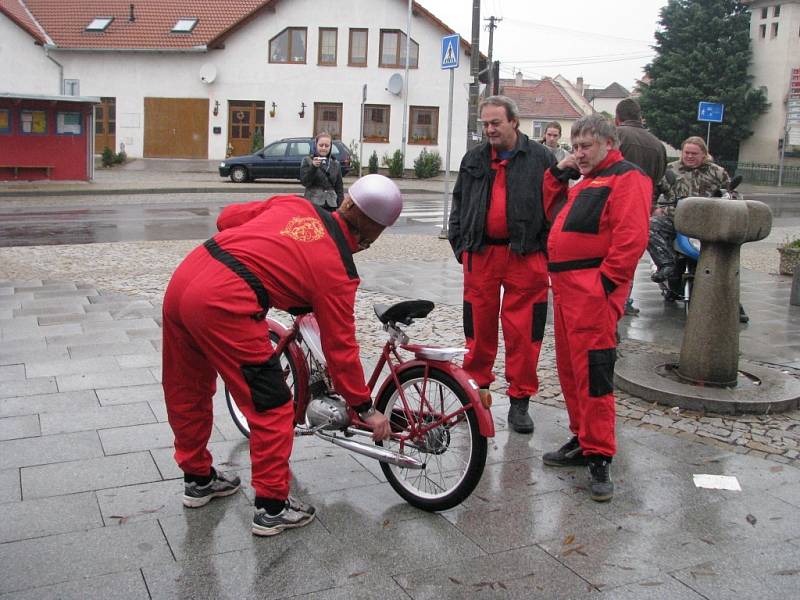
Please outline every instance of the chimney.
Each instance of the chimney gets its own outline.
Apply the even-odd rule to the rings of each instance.
[[[520,87],[523,86],[523,75],[521,71],[517,71],[515,75],[515,85]]]
[[[576,87],[578,92],[582,97],[584,93],[584,82],[583,77],[578,76],[576,82]]]
[[[135,19],[134,8],[134,4],[132,3],[130,4],[129,13],[129,17],[128,21],[131,22],[135,22],[136,18]]]

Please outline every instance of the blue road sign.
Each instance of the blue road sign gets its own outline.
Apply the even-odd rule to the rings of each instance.
[[[723,120],[724,108],[724,104],[710,102],[700,101],[698,105],[698,111],[697,120],[704,122],[712,122],[721,123]]]
[[[454,69],[459,66],[460,50],[460,36],[457,34],[443,37],[441,41],[441,69]]]

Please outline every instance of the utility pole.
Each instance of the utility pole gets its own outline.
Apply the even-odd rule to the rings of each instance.
[[[480,51],[479,46],[481,20],[480,13],[480,0],[473,0],[472,29],[470,64],[470,72],[472,80],[469,86],[468,121],[467,126],[467,149],[471,149],[477,145],[480,139],[478,132],[478,116]]]
[[[494,64],[492,60],[493,52],[493,30],[497,27],[496,23],[502,22],[502,18],[498,18],[491,16],[485,20],[490,22],[486,27],[489,31],[488,54],[488,84],[487,86],[488,94],[491,95],[495,93],[495,81]]]

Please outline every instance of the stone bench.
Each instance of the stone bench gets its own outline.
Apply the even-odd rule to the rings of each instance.
[[[55,167],[51,165],[0,165],[0,171],[11,170],[13,174],[14,179],[18,179],[20,171],[44,171],[48,179],[50,178],[51,170]]]

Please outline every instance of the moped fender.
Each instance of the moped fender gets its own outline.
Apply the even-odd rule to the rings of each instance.
[[[310,375],[309,376],[307,365],[301,349],[298,345],[292,341],[287,344],[285,348],[293,360],[296,371],[296,381],[297,397],[294,398],[295,410],[295,424],[305,424],[305,412],[307,405],[309,394],[308,384]],[[281,323],[269,317],[266,319],[270,333],[274,332],[282,339],[289,335],[289,329]]]
[[[448,362],[440,362],[417,360],[410,360],[399,366],[396,372],[398,376],[409,369],[420,366],[427,367],[432,371],[439,371],[453,378],[464,390],[468,396],[470,404],[476,415],[480,434],[487,438],[495,436],[495,430],[492,415],[490,409],[485,408],[481,402],[478,392],[478,386],[470,376],[461,368]],[[387,386],[392,382],[392,378],[388,377],[384,381],[375,398],[380,398]]]

